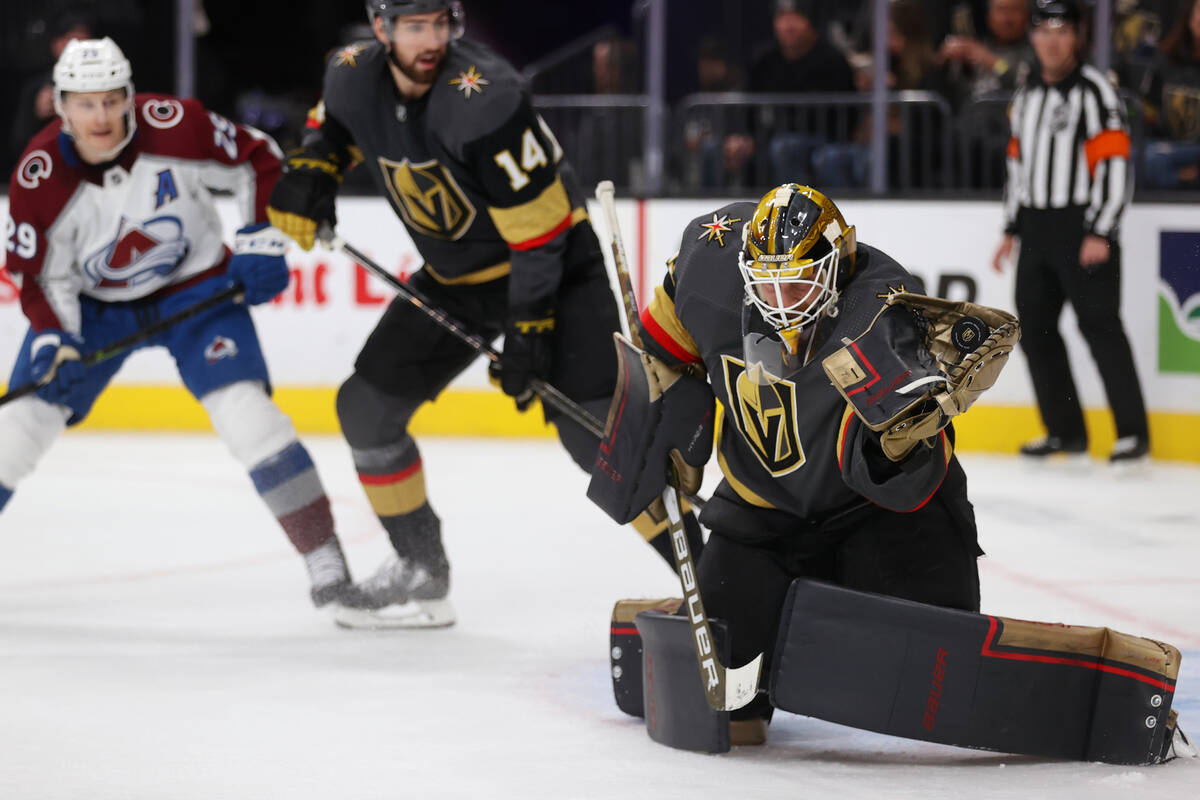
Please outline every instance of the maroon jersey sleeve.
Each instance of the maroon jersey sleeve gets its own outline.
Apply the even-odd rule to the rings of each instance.
[[[267,135],[251,127],[237,124],[221,115],[206,109],[198,101],[159,96],[137,95],[138,121],[154,141],[153,147],[158,152],[205,162],[204,183],[212,188],[234,191],[240,200],[244,219],[248,223],[266,221],[266,207],[271,191],[280,175],[283,156],[277,144]]]
[[[62,160],[56,141],[60,127],[57,123],[42,131],[28,145],[10,179],[8,215],[3,223],[7,270],[20,281],[22,309],[36,331],[54,328],[78,331],[78,287],[70,284],[69,280],[43,280],[43,272],[48,260],[70,258],[69,247],[54,236],[55,224],[77,187],[76,171]]]

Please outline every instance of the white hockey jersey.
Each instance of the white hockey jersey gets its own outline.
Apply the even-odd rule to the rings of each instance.
[[[245,224],[265,220],[267,199],[281,172],[282,152],[268,136],[208,111],[196,101],[142,94],[136,95],[137,135],[115,161],[97,167],[80,161],[69,137],[61,133],[61,122],[53,123],[32,139],[12,176],[5,234],[9,272],[20,276],[22,306],[34,329],[58,328],[78,334],[80,327],[79,295],[105,302],[131,301],[169,292],[225,271],[229,254],[210,189],[232,190],[238,198]]]

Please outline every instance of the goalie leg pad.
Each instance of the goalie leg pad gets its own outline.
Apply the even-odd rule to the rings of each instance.
[[[638,613],[634,622],[643,642],[643,698],[647,731],[653,740],[671,747],[699,752],[720,753],[730,750],[730,712],[713,710],[707,701],[700,675],[690,621],[687,617],[651,610]],[[710,620],[715,650],[722,663],[729,663],[729,640],[724,623],[718,620]]]
[[[613,609],[610,630],[610,666],[615,700],[619,709],[625,713],[639,718],[644,716],[642,668],[643,648],[641,638],[635,625],[635,617],[643,611],[656,610],[669,614],[675,613],[682,604],[681,598],[658,598],[654,599],[625,599],[617,601]]]
[[[772,668],[771,701],[777,708],[851,726],[919,740],[1015,753],[1139,765],[1159,763],[1166,755],[1169,714],[1180,663],[1180,651],[1169,645],[1100,628],[1028,622],[975,614],[866,593],[799,578],[788,591]]]

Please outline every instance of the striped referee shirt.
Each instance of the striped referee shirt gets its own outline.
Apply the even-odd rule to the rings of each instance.
[[[1017,93],[1010,108],[1011,136],[1007,152],[1008,178],[1005,190],[1005,232],[1017,233],[1017,213],[1021,208],[1038,209],[1085,208],[1085,232],[1109,238],[1113,237],[1132,188],[1130,161],[1131,139],[1117,91],[1099,70],[1085,63],[1056,85],[1046,85],[1035,72],[1028,85]]]

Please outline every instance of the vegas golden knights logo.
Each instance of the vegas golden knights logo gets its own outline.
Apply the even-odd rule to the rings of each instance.
[[[730,416],[765,468],[776,478],[794,471],[806,461],[798,435],[796,419],[796,388],[794,382],[771,377],[767,380],[756,380],[750,371],[760,369],[757,365],[748,370],[745,363],[728,355],[722,355]]]
[[[457,240],[468,230],[476,215],[475,210],[448,170],[435,160],[412,165],[407,159],[397,163],[379,156],[378,160],[389,193],[408,226],[421,234],[445,240]]]

